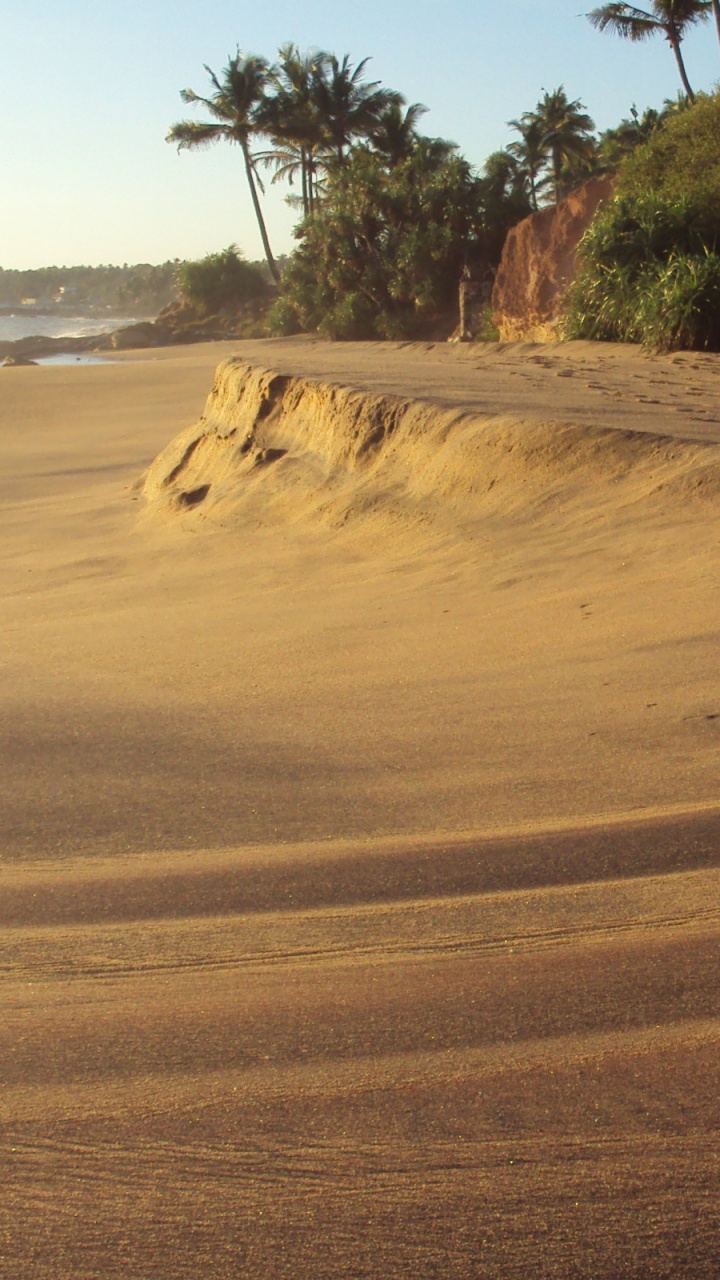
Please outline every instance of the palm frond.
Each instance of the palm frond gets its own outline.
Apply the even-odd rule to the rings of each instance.
[[[220,124],[216,125],[207,123],[190,121],[182,121],[173,125],[166,136],[166,141],[176,143],[179,151],[186,149],[199,149],[209,146],[222,139],[232,140],[232,135],[227,125]]]
[[[587,14],[589,21],[601,32],[609,29],[618,35],[636,42],[650,38],[658,31],[660,24],[657,18],[646,11],[624,3],[610,3],[593,10]]]

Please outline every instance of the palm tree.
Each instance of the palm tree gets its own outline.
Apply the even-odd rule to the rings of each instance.
[[[323,127],[315,99],[316,79],[322,76],[330,56],[318,49],[303,54],[293,43],[287,43],[278,50],[278,63],[269,69],[269,82],[275,91],[258,109],[258,123],[272,139],[275,148],[256,157],[267,164],[274,163],[276,171],[273,181],[286,177],[291,183],[299,172],[301,180],[303,214],[306,218],[313,213],[317,196],[317,169],[322,160],[324,148]]]
[[[630,117],[622,119],[618,126],[605,130],[598,137],[598,169],[602,172],[615,172],[621,161],[639,145],[648,141],[662,126],[669,113],[669,107],[661,111],[646,107],[641,116],[634,104],[630,107]]]
[[[569,101],[563,86],[551,93],[544,91],[544,96],[538,103],[534,113],[527,113],[525,118],[536,119],[541,131],[550,169],[550,177],[555,203],[559,203],[563,193],[563,168],[580,169],[589,167],[595,152],[594,123],[579,100]]]
[[[397,92],[380,88],[380,82],[362,83],[369,58],[365,58],[353,68],[347,53],[341,62],[332,54],[317,70],[314,76],[313,99],[322,125],[324,137],[338,164],[343,166],[348,146],[355,137],[368,136],[385,110],[394,104],[404,105],[404,98]]]
[[[520,134],[520,140],[510,143],[506,149],[517,165],[527,184],[530,203],[533,212],[538,210],[538,194],[539,180],[548,155],[546,142],[545,129],[542,120],[534,113],[526,112],[517,120],[511,120],[508,124]]]
[[[531,204],[526,171],[509,149],[505,148],[490,154],[485,161],[477,184],[482,214],[480,238],[485,261],[489,265],[494,265],[499,261],[504,241],[509,230],[537,208]]]
[[[264,100],[268,74],[268,65],[265,59],[251,55],[242,55],[238,49],[235,58],[230,58],[219,79],[207,65],[204,66],[214,90],[210,97],[202,97],[189,88],[181,91],[182,101],[192,104],[201,103],[214,118],[214,122],[181,121],[172,126],[166,137],[166,141],[177,143],[178,150],[199,148],[224,140],[240,145],[244,159],[246,175],[268,266],[275,281],[279,283],[280,275],[272,253],[259,200],[255,172],[255,160],[250,151],[250,141],[254,133],[259,132],[258,111]]]
[[[427,108],[421,104],[412,104],[404,112],[399,102],[393,102],[379,115],[376,122],[369,130],[369,139],[374,149],[387,163],[389,168],[393,168],[411,155],[418,140],[417,124],[421,116],[427,112]]]
[[[683,87],[691,103],[696,99],[688,79],[681,49],[683,39],[690,27],[708,17],[711,7],[715,14],[720,36],[720,3],[716,0],[653,0],[649,10],[639,8],[629,3],[609,3],[592,10],[586,15],[591,23],[600,31],[608,29],[624,38],[637,42],[647,39],[660,32],[665,36],[674,54]]]

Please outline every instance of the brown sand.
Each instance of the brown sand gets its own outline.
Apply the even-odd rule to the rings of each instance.
[[[332,346],[305,340],[208,346],[121,357],[107,366],[4,369],[0,373],[3,646],[0,691],[2,862],[0,1275],[3,1280],[328,1280],[709,1277],[720,1273],[719,926],[720,357],[650,357],[583,343],[558,347]],[[216,364],[233,354],[198,425]]]

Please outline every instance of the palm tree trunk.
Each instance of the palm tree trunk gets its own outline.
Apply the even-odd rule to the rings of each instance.
[[[715,18],[719,41],[720,39],[720,0],[712,0],[712,8]]]
[[[675,37],[669,34],[667,37],[675,56],[681,80],[686,93],[691,103],[695,104],[696,98],[688,79],[680,46],[680,41]]]
[[[310,208],[309,204],[308,183],[308,167],[309,167],[307,154],[305,148],[301,146],[301,169],[302,191],[303,214],[305,219],[308,219]]]
[[[552,154],[553,174],[555,201],[556,206],[560,203],[561,197],[560,189],[561,185],[561,179],[562,157],[559,149],[553,148]]]
[[[308,211],[310,217],[314,216],[315,210],[316,195],[315,188],[315,165],[312,152],[309,152],[308,157]]]
[[[255,183],[250,154],[247,143],[243,141],[242,147],[246,171],[246,175],[249,186],[266,259],[272,276],[276,284],[280,284],[280,274],[274,259],[271,249]]]

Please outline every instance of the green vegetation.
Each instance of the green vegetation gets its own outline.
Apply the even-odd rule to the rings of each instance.
[[[136,316],[153,316],[176,297],[176,279],[177,262],[167,262],[158,266],[143,264],[131,266],[69,267],[54,266],[32,270],[0,270],[0,306],[15,308],[24,300],[35,300],[38,306],[56,305],[70,312],[74,310],[103,309]]]
[[[476,176],[451,142],[421,136],[417,128],[425,109],[420,103],[407,106],[402,95],[366,78],[368,58],[356,63],[319,50],[303,53],[293,44],[285,44],[272,67],[265,59],[237,52],[218,77],[207,67],[214,91],[208,99],[185,89],[183,101],[203,104],[215,119],[211,122],[179,121],[167,136],[183,150],[226,139],[240,146],[270,270],[278,283],[279,275],[260,210],[260,165],[274,170],[272,181],[298,182],[300,192],[290,197],[301,209],[302,219],[296,233],[300,244],[282,279],[281,293],[269,320],[272,333],[318,329],[335,336],[404,336],[426,331],[446,308],[456,304],[459,276],[466,267],[481,277],[498,262],[507,230],[533,208],[521,159],[506,151],[489,158],[481,174]],[[590,145],[587,130],[592,123],[560,90],[545,99],[556,108],[552,121],[544,117],[542,163],[553,166],[555,196],[558,192],[560,167]],[[266,140],[264,149],[251,151],[251,138]],[[582,135],[582,148],[573,147],[578,130]]]
[[[267,295],[268,286],[261,270],[255,265],[245,262],[236,245],[231,245],[224,251],[209,255],[198,261],[189,261],[178,264],[176,275],[177,287],[182,299],[203,315],[216,315],[226,310],[236,310],[244,304],[253,303]]]
[[[639,342],[657,349],[720,349],[720,95],[700,98],[696,105],[677,115],[627,158],[620,169],[617,197],[596,220],[581,244],[581,270],[567,297],[565,336]]]
[[[519,119],[510,122],[511,127],[520,132],[520,141],[512,144],[508,149],[527,178],[532,208],[537,210],[539,193],[546,189],[551,191],[555,204],[574,187],[591,175],[593,171],[597,145],[592,133],[595,124],[585,112],[581,102],[569,100],[563,86],[550,93],[545,92],[534,112],[525,112]]]
[[[172,126],[166,138],[180,149],[196,149],[223,139],[238,144],[242,151],[247,179],[269,269],[277,283],[280,277],[270,246],[259,200],[256,172],[258,161],[274,162],[288,178],[298,166],[301,171],[306,213],[317,197],[319,171],[343,166],[352,139],[369,134],[388,107],[403,102],[401,95],[363,82],[367,58],[353,69],[347,54],[341,63],[335,56],[319,52],[302,57],[292,44],[281,48],[279,65],[271,69],[265,59],[237,52],[218,77],[206,66],[214,91],[210,98],[203,98],[188,88],[180,93],[185,103],[201,103],[215,119],[210,123],[183,121]],[[271,136],[276,148],[259,158],[250,154],[250,141],[253,135]]]
[[[204,106],[213,120],[177,122],[166,136],[184,150],[224,140],[239,144],[270,272],[281,290],[268,315],[270,333],[316,331],[339,338],[416,336],[445,325],[456,302],[460,275],[471,275],[487,293],[508,229],[547,201],[556,203],[591,176],[616,171],[636,149],[664,137],[664,121],[681,115],[679,103],[640,115],[635,106],[618,127],[598,136],[582,102],[570,98],[561,84],[510,124],[519,137],[488,159],[480,173],[474,173],[452,143],[422,136],[418,126],[426,108],[366,78],[368,58],[356,63],[320,50],[303,51],[288,42],[279,49],[276,63],[238,50],[218,77],[206,66],[213,90],[208,98],[184,89],[183,101]],[[680,263],[682,230],[698,221],[697,199],[685,210],[642,206],[629,195],[606,216],[586,247],[587,263],[614,236],[631,255],[616,280],[615,305],[602,300],[600,283],[585,277],[585,295],[575,292],[568,330],[637,337],[640,332],[661,343],[700,341],[693,317],[696,298],[713,297],[714,259]],[[661,33],[672,47],[689,100],[693,98],[680,49],[687,30],[714,11],[720,35],[720,0],[654,0],[646,10],[624,3],[605,4],[586,15],[595,26],[636,41]],[[281,277],[269,243],[261,208],[260,166],[273,170],[272,183],[283,180],[300,188],[287,198],[301,210],[296,250]],[[641,263],[654,283],[642,325],[630,304]],[[659,146],[638,163],[665,173],[667,167]],[[704,233],[692,253],[714,254],[714,234]],[[220,264],[216,256],[196,266],[195,278]],[[706,175],[717,144],[708,139],[703,161]],[[656,249],[660,226],[669,238],[667,252]],[[616,266],[603,260],[601,269],[606,286]]]
[[[622,168],[619,189],[630,196],[650,190],[665,198],[672,199],[691,194],[695,203],[711,210],[714,201],[716,211],[720,211],[720,93],[701,97],[693,107],[670,115],[664,128],[653,133],[647,144],[635,150]]]
[[[395,338],[423,333],[449,305],[456,304],[458,280],[468,255],[478,251],[479,185],[466,162],[453,152],[428,142],[416,145],[409,156],[388,169],[384,158],[368,149],[357,150],[347,164],[329,175],[323,203],[315,216],[304,223],[299,233],[300,245],[284,275],[282,296],[270,312],[269,325],[273,334],[313,329],[333,338]]]
[[[188,151],[225,140],[239,147],[268,265],[246,263],[235,246],[193,262],[118,268],[49,268],[42,272],[0,272],[0,304],[13,306],[30,297],[44,304],[110,307],[140,314],[154,314],[179,296],[206,328],[215,315],[260,329],[265,316],[270,333],[317,331],[338,338],[431,336],[452,330],[462,278],[464,317],[471,316],[473,333],[487,335],[491,283],[508,230],[532,211],[559,201],[591,176],[618,173],[618,195],[585,238],[581,279],[568,297],[567,334],[647,342],[657,346],[716,345],[720,190],[720,117],[717,97],[694,99],[680,48],[689,28],[713,15],[720,37],[720,0],[651,0],[644,9],[625,3],[604,4],[586,14],[593,25],[636,42],[660,33],[671,45],[687,95],[656,110],[632,111],[616,127],[598,135],[583,103],[558,86],[508,124],[517,137],[474,171],[451,141],[424,136],[419,129],[427,108],[367,78],[368,61],[283,44],[275,62],[237,50],[219,74],[205,67],[211,85],[207,96],[183,89],[182,102],[205,109],[208,120],[180,120],[169,129],[167,140]],[[297,250],[286,263],[274,257],[262,211],[263,169],[292,188],[287,200],[298,209]]]

